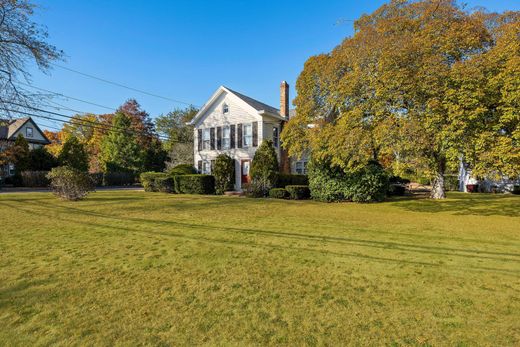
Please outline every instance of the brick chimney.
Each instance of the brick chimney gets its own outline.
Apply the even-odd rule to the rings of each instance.
[[[286,81],[282,81],[280,85],[280,112],[281,116],[285,118],[287,121],[289,118],[289,85]]]
[[[280,115],[286,119],[281,122],[281,130],[283,130],[284,125],[289,119],[289,85],[286,81],[282,81],[280,85]],[[291,166],[290,159],[286,150],[280,147],[280,172],[288,174],[291,172]]]

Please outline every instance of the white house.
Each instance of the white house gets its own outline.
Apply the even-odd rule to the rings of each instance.
[[[4,150],[14,142],[18,136],[22,135],[28,141],[30,150],[38,148],[51,143],[50,142],[45,135],[31,117],[26,117],[12,120],[4,120],[0,119],[0,151]],[[0,176],[13,176],[15,168],[11,163],[0,168]]]
[[[478,184],[479,188],[479,191],[484,192],[508,193],[513,191],[515,185],[520,185],[520,178],[516,179],[511,179],[503,175],[499,175],[499,179],[486,178],[479,180],[472,176],[471,172],[471,168],[462,160],[460,161],[458,178],[459,184],[459,191],[464,192],[468,192],[467,187],[469,185],[474,185]]]
[[[305,174],[307,159],[297,160],[290,160],[280,145],[280,133],[284,124],[295,111],[289,109],[289,86],[284,80],[280,87],[280,109],[273,107],[221,85],[199,111],[190,124],[194,126],[194,164],[200,173],[210,174],[216,158],[221,153],[229,154],[235,161],[235,190],[241,190],[243,184],[249,182],[249,169],[255,153],[262,141],[268,139],[272,140],[280,163],[281,171]]]

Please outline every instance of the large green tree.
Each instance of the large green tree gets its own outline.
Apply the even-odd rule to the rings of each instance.
[[[451,0],[430,0],[416,1],[394,0],[369,15],[362,16],[355,24],[355,34],[345,40],[330,53],[310,57],[297,81],[297,116],[291,119],[282,133],[284,145],[292,155],[300,155],[306,148],[310,148],[315,161],[327,162],[346,171],[358,170],[372,160],[376,160],[399,174],[411,169],[433,178],[432,198],[444,198],[444,175],[447,170],[456,170],[462,155],[481,175],[499,171],[514,175],[520,174],[514,158],[518,158],[518,118],[514,111],[518,97],[518,14],[490,15],[479,11],[470,13]],[[490,159],[483,161],[485,155]]]
[[[76,170],[84,172],[88,171],[89,162],[89,158],[87,150],[84,144],[80,142],[78,138],[74,136],[69,136],[64,143],[58,156],[58,161],[61,166],[67,166]]]
[[[106,172],[115,172],[119,171],[126,172],[138,172],[142,170],[144,158],[144,154],[143,150],[139,145],[138,139],[136,133],[130,130],[131,124],[131,120],[124,112],[117,112],[113,118],[112,123],[112,127],[102,141],[100,149],[100,158],[102,169]]]

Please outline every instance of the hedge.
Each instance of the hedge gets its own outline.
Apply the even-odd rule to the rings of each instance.
[[[168,174],[164,173],[152,172],[145,172],[140,175],[141,184],[142,184],[146,192],[163,192],[170,193],[175,192],[173,188],[174,184],[173,178],[171,178]]]
[[[309,166],[309,185],[311,192],[311,197],[316,200],[329,202],[338,201],[369,202],[381,201],[385,199],[389,188],[388,181],[388,177],[381,165],[375,162],[371,162],[361,169],[355,172],[345,172],[339,168],[332,167],[328,164],[316,164],[311,162]]]
[[[173,177],[174,181],[174,192],[182,194],[199,194],[208,195],[215,194],[215,180],[214,176],[210,175],[198,174],[191,174],[189,175],[178,175]]]
[[[307,175],[295,174],[287,174],[279,173],[277,179],[277,187],[280,188],[284,188],[288,185],[308,185],[309,183],[308,177]]]
[[[25,187],[47,187],[50,185],[50,181],[47,177],[49,171],[23,171],[21,174],[22,185]]]
[[[180,164],[176,166],[167,170],[167,172],[170,176],[183,175],[195,174],[198,172],[197,171],[192,165],[188,164]]]
[[[310,191],[309,186],[305,185],[289,185],[285,187],[285,188],[288,193],[290,199],[297,200],[309,199],[310,197]]]
[[[284,199],[288,197],[289,195],[286,189],[284,188],[273,188],[269,190],[269,197],[271,198],[280,199]]]

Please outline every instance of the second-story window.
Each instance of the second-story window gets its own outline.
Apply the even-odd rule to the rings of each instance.
[[[252,133],[252,124],[248,124],[244,125],[244,147],[251,147],[252,145],[253,134]]]
[[[28,137],[32,138],[33,136],[33,128],[29,127],[27,127],[26,130],[26,137]]]
[[[203,129],[203,149],[205,150],[209,150],[210,148],[210,130],[208,127],[207,129]]]
[[[278,147],[279,143],[279,131],[277,127],[273,127],[273,143],[274,147]]]
[[[223,114],[227,114],[229,112],[229,108],[227,104],[225,102],[222,107],[222,110]]]
[[[230,126],[224,126],[223,129],[222,144],[222,148],[225,149],[229,149],[230,147]]]

